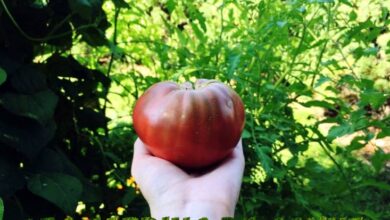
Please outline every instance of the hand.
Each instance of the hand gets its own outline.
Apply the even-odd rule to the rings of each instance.
[[[132,173],[142,193],[149,205],[152,217],[159,219],[163,217],[178,217],[182,218],[186,217],[197,218],[206,217],[209,219],[220,219],[223,217],[233,217],[235,208],[238,198],[245,164],[241,140],[230,155],[216,167],[203,173],[188,173],[168,161],[155,157],[145,148],[145,144],[139,139],[135,142],[132,169]]]

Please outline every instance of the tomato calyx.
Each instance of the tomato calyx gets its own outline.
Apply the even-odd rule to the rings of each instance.
[[[180,84],[180,88],[186,90],[193,90],[193,88],[192,83],[188,82],[183,82],[185,83]]]
[[[193,84],[190,82],[185,82],[179,85],[181,89],[186,90],[195,90],[200,89],[206,87],[211,84],[214,83],[220,83],[216,80],[199,79]]]

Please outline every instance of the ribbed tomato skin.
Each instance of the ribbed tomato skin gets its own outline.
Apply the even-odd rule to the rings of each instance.
[[[245,119],[244,105],[237,93],[229,87],[222,83],[214,80],[198,80],[196,84],[199,88],[193,89],[183,88],[183,86],[173,82],[162,82],[152,85],[138,100],[135,106],[133,116],[133,121],[134,127],[140,139],[144,142],[151,153],[156,156],[164,159],[184,168],[202,168],[218,162],[225,158],[231,152],[238,142],[244,127]]]

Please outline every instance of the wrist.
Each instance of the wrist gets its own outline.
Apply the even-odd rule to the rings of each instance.
[[[178,202],[174,202],[167,204],[159,206],[150,207],[152,216],[157,219],[160,219],[164,217],[168,217],[172,218],[176,217],[183,218],[189,217],[192,219],[198,219],[204,217],[208,218],[210,220],[219,220],[224,217],[234,217],[234,205],[227,204],[217,201],[205,201],[201,200],[197,201],[183,201]]]

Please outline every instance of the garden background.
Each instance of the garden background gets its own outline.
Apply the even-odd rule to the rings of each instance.
[[[259,219],[324,217],[378,219],[390,219],[390,32],[390,1],[372,0],[248,0],[166,1],[148,0],[0,0],[0,219],[50,218],[63,219],[79,218],[99,219],[149,216],[148,207],[130,174],[133,143],[137,137],[132,126],[132,111],[136,100],[148,87],[159,81],[170,80],[181,82],[201,78],[217,79],[231,86],[242,97],[246,110],[246,124],[242,136],[246,160],[246,166],[240,198],[236,210],[237,219],[255,217]]]

